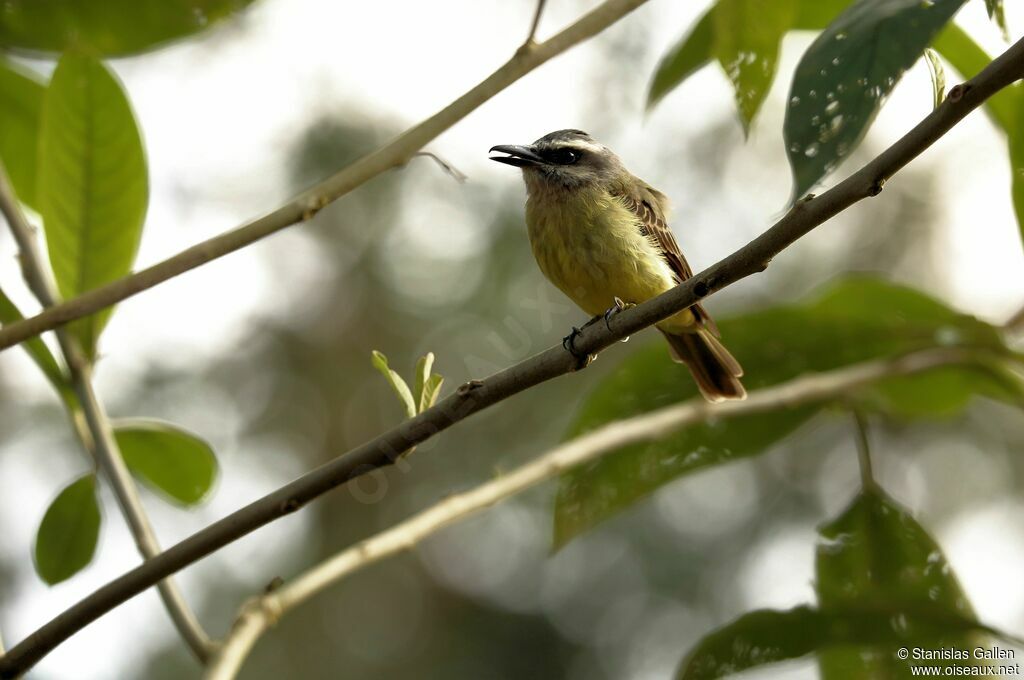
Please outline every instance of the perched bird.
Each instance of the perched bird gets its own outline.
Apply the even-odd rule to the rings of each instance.
[[[568,129],[549,133],[528,146],[498,145],[489,150],[503,154],[490,159],[521,168],[527,189],[526,222],[533,255],[545,276],[595,320],[663,293],[693,275],[667,223],[668,197],[631,174],[613,152],[580,130]],[[740,379],[743,369],[720,341],[718,329],[706,311],[698,304],[658,323],[657,328],[667,337],[672,358],[688,367],[705,399],[714,402],[747,396]],[[565,344],[571,352],[573,335],[569,335]]]

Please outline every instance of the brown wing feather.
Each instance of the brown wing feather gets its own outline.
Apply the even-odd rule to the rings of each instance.
[[[633,190],[616,194],[622,201],[638,218],[641,232],[653,240],[660,250],[662,256],[673,271],[680,283],[692,277],[693,273],[666,221],[665,215],[668,199],[664,195],[636,178]],[[715,335],[719,336],[718,328],[706,310],[699,304],[695,304],[692,309],[699,323],[711,330]]]

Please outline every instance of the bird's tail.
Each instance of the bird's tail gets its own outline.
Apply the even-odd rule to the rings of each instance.
[[[746,391],[739,379],[743,374],[743,369],[722,343],[707,328],[700,328],[696,331],[674,334],[661,330],[670,344],[670,354],[675,361],[685,364],[693,376],[703,396],[710,402],[718,402],[730,399],[743,400],[746,396]]]

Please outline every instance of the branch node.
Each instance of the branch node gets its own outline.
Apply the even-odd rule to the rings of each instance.
[[[284,580],[281,576],[276,576],[264,587],[263,594],[269,594],[279,589],[284,584]]]
[[[873,197],[878,195],[882,192],[886,180],[883,178],[879,178],[872,183],[868,190],[868,196]]]
[[[331,201],[324,195],[319,195],[311,198],[307,201],[303,209],[301,217],[302,221],[309,221]]]
[[[705,298],[709,293],[709,285],[704,281],[698,281],[694,286],[693,291],[695,295],[699,298]]]
[[[299,500],[293,497],[286,500],[280,503],[278,509],[281,515],[289,514],[299,509],[302,504]]]
[[[457,388],[456,393],[459,397],[464,397],[476,390],[485,386],[483,381],[474,379],[462,384]]]
[[[952,103],[959,102],[967,92],[971,89],[971,85],[968,81],[957,85],[951,88],[947,96],[947,100]]]

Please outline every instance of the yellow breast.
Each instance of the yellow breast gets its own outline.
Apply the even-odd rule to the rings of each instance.
[[[650,239],[642,233],[637,217],[616,198],[604,191],[581,191],[561,192],[558,196],[530,197],[527,203],[526,218],[531,246],[538,265],[547,278],[587,313],[593,315],[601,314],[613,305],[615,296],[629,303],[639,303],[666,291],[675,284],[672,271]]]

